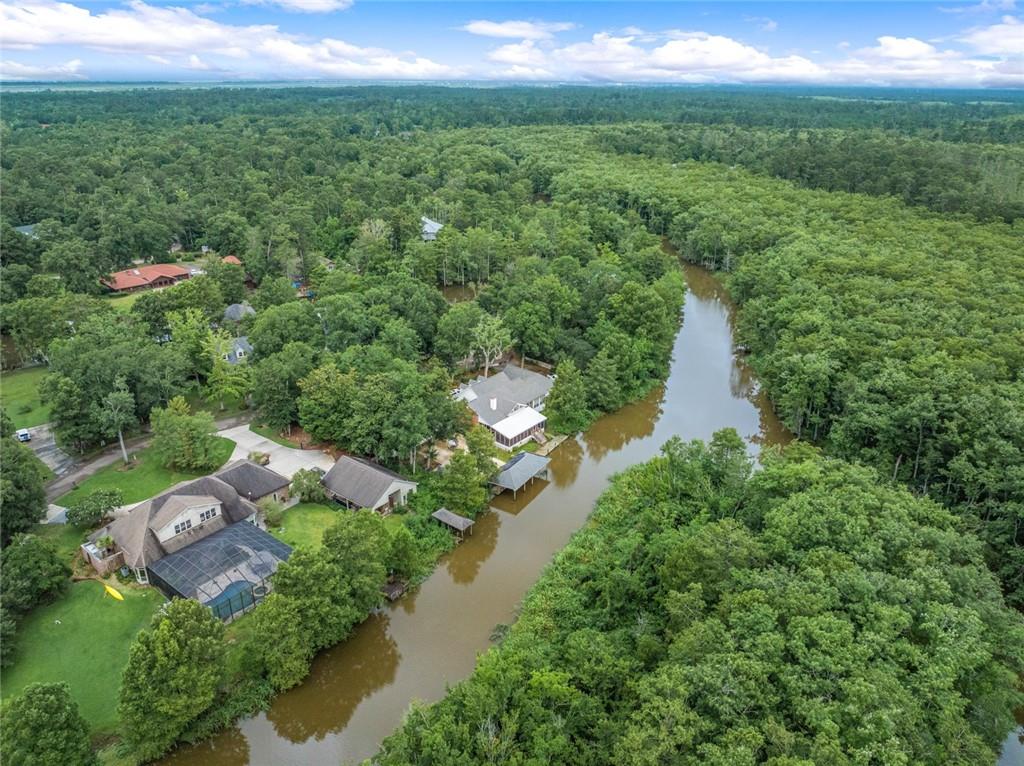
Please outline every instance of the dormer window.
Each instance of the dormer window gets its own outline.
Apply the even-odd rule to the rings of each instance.
[[[217,508],[211,508],[201,512],[199,516],[200,522],[204,522],[209,520],[217,516]]]
[[[246,353],[244,349],[240,348],[236,350],[236,356],[237,358],[241,358],[245,357]]]
[[[230,353],[226,353],[222,355],[223,360],[228,361],[230,361]]]
[[[192,526],[192,519],[187,519],[183,521],[174,525],[174,531],[175,535],[179,534],[191,528]]]

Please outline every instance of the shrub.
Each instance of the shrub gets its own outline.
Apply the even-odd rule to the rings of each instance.
[[[109,516],[110,516],[117,507],[123,504],[123,493],[118,489],[101,489],[91,493],[81,500],[68,508],[67,515],[68,523],[78,526],[91,528],[97,526]]]

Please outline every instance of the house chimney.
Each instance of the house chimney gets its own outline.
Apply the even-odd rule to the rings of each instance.
[[[493,411],[497,409],[497,398],[495,397],[491,397],[490,400],[490,409]]]

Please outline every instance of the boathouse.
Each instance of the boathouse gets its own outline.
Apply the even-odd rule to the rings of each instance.
[[[524,486],[538,478],[547,479],[550,458],[527,452],[520,452],[503,465],[490,483],[499,492],[506,490],[512,490],[514,499],[517,492]]]

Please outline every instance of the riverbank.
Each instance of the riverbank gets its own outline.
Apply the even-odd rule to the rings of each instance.
[[[375,754],[382,740],[399,725],[412,700],[439,700],[448,686],[471,674],[478,653],[489,648],[495,629],[513,622],[519,602],[553,556],[583,524],[611,476],[656,454],[668,437],[707,438],[722,427],[733,427],[747,441],[750,454],[790,438],[760,394],[748,368],[734,353],[732,342],[732,304],[713,276],[698,267],[683,266],[689,290],[667,380],[641,400],[597,420],[587,432],[566,440],[551,454],[550,480],[537,482],[514,499],[506,493],[492,500],[491,511],[479,517],[472,536],[441,559],[438,566],[419,588],[361,624],[346,641],[318,655],[305,683],[276,697],[268,709],[195,746],[180,748],[162,761],[166,765],[212,766],[328,764],[357,761]]]

